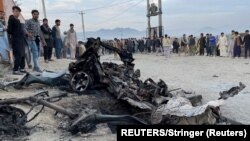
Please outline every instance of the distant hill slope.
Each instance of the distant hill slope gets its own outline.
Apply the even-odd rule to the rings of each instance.
[[[101,29],[97,31],[86,32],[85,35],[86,33],[86,38],[91,37],[95,37],[93,38],[100,37],[103,39],[110,39],[119,38],[117,39],[126,38],[141,38],[146,36],[146,32],[144,31],[139,31],[135,29],[131,28],[117,28],[113,29]],[[83,34],[80,32],[78,32],[78,38],[81,39],[83,38]]]

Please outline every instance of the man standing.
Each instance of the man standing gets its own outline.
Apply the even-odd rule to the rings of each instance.
[[[72,24],[70,24],[70,28],[68,32],[67,33],[67,39],[66,41],[70,50],[70,57],[71,59],[75,59],[76,50],[77,42],[77,35],[74,29],[74,25]]]
[[[220,56],[223,57],[227,57],[228,56],[227,51],[228,44],[227,39],[224,35],[224,33],[221,33],[221,36],[219,38],[218,45],[220,52]]]
[[[52,36],[54,41],[54,45],[56,54],[56,58],[59,59],[61,59],[62,54],[61,54],[62,52],[61,51],[63,47],[62,39],[61,36],[61,32],[60,27],[61,21],[57,19],[55,22],[56,25],[52,28]]]
[[[151,40],[151,53],[156,52],[156,44],[157,36],[153,36],[155,37]]]
[[[28,20],[25,25],[26,33],[28,36],[28,43],[32,53],[34,66],[33,71],[38,72],[42,72],[40,68],[39,61],[39,56],[40,52],[39,45],[41,40],[43,46],[46,46],[46,43],[44,39],[43,35],[41,31],[39,20],[38,21],[39,15],[39,11],[37,10],[32,10],[32,19]]]
[[[180,45],[178,39],[179,38],[175,38],[173,42],[173,53],[179,54],[178,53]]]
[[[6,62],[10,62],[11,61],[8,55],[9,49],[8,39],[7,37],[6,30],[5,13],[2,11],[0,11],[0,54],[2,61]]]
[[[241,51],[242,41],[241,37],[240,37],[238,32],[235,32],[235,38],[234,53],[234,57],[238,56],[239,59],[241,55]]]
[[[9,35],[10,35],[12,46],[14,58],[14,63],[13,74],[16,75],[23,75],[23,73],[27,72],[24,70],[25,66],[25,53],[24,40],[24,36],[25,34],[20,21],[18,18],[20,14],[21,10],[18,6],[14,6],[12,9],[14,14],[9,17],[8,26],[7,30]]]
[[[145,45],[148,52],[149,53],[151,53],[151,42],[150,38],[147,38],[146,41],[146,45]]]
[[[189,44],[190,52],[190,56],[195,56],[196,52],[196,47],[195,46],[196,42],[195,44],[195,40],[193,36],[194,35],[190,35]]]
[[[211,49],[210,43],[209,38],[210,40],[210,34],[206,34],[206,46],[207,56],[211,56],[212,53],[210,52],[212,52]]]
[[[65,59],[70,57],[67,57],[70,55],[69,46],[68,47],[68,43],[67,39],[68,41],[67,35],[67,31],[64,31],[62,36],[61,36],[63,43],[62,49],[61,52],[62,56],[61,57]]]
[[[43,25],[41,26],[41,30],[43,34],[46,44],[46,46],[44,46],[44,59],[46,63],[49,63],[49,61],[54,61],[50,58],[52,58],[53,42],[52,35],[52,31],[48,24],[48,20],[46,18],[44,19],[43,20]]]
[[[156,38],[155,42],[156,52],[156,56],[158,56],[158,54],[160,51],[163,56],[162,43],[161,42],[162,38],[161,40],[162,36],[161,38]]]
[[[235,38],[235,32],[233,29],[232,32],[228,42],[229,42],[228,55],[229,57],[233,57],[234,56],[234,52]]]
[[[140,40],[138,40],[138,45],[139,43],[138,48],[141,53],[141,55],[144,51],[144,40],[142,39]]]
[[[250,56],[250,37],[249,30],[246,30],[246,34],[243,41],[245,49],[245,59],[247,59],[247,53],[249,53],[249,58]]]
[[[188,53],[188,48],[187,44],[188,46],[186,35],[185,33],[181,39],[181,51],[179,51],[179,56],[181,52],[184,51],[185,53],[185,57]]]
[[[209,40],[209,44],[211,51],[211,52],[210,56],[214,56],[215,58],[216,54],[216,49],[217,51],[216,46],[216,37],[211,34],[210,35]]]
[[[201,33],[201,36],[198,42],[198,43],[200,47],[200,56],[204,56],[204,49],[206,45],[206,38],[205,38],[203,33]]]
[[[171,41],[169,36],[165,35],[165,39],[164,37],[163,42],[164,53],[167,59],[168,58],[170,57],[171,47]]]

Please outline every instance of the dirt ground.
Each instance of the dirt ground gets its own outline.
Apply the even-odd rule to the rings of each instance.
[[[250,124],[250,67],[250,60],[239,59],[204,57],[197,56],[193,57],[178,57],[174,56],[168,60],[162,56],[136,54],[135,56],[135,67],[141,70],[142,78],[144,80],[149,77],[150,77],[157,81],[161,79],[165,81],[171,89],[180,88],[200,94],[203,96],[203,103],[207,103],[209,101],[219,99],[219,92],[227,90],[233,86],[237,86],[242,81],[247,87],[238,95],[227,100],[221,108],[221,111],[224,116],[245,124]],[[59,129],[62,123],[61,123],[59,115],[55,116],[55,111],[46,108],[35,120],[28,124],[29,128],[36,125],[36,127],[32,132],[30,136],[24,138],[23,140],[40,141],[40,140],[47,141],[116,141],[116,135],[111,133],[106,123],[104,124],[98,125],[97,129],[93,133],[85,134],[78,134],[73,136],[67,132]],[[50,88],[39,85],[35,85],[23,90],[16,90],[12,89],[8,92],[0,91],[1,99],[6,98],[19,98],[33,95],[41,88],[49,90],[50,94],[51,95],[59,93],[57,89]],[[74,60],[57,60],[46,65],[42,60],[41,63],[42,68],[51,71],[61,71],[67,68],[69,63]],[[68,109],[74,101],[81,101],[87,103],[91,102],[91,95],[87,96],[75,96],[68,98],[66,98],[55,104],[58,104]],[[101,57],[102,61],[108,62],[113,61],[111,62],[122,63],[119,61],[114,59],[113,55],[109,55]],[[21,108],[28,112],[29,107],[22,106]],[[33,111],[31,115],[39,111],[39,107]],[[84,109],[93,110],[91,106]],[[212,77],[216,75],[217,77]]]

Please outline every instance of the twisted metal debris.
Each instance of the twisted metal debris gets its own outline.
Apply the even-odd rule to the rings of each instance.
[[[24,136],[28,134],[27,126],[26,128],[25,125],[27,121],[27,117],[26,113],[22,110],[18,108],[12,106],[4,105],[0,105],[0,139],[3,135],[7,136],[6,135],[15,137],[20,136]]]
[[[102,105],[100,106],[105,112],[86,116],[66,110],[43,99],[38,99],[30,96],[28,99],[41,105],[46,106],[70,117],[71,119],[71,123],[67,130],[73,134],[80,132],[87,133],[99,123],[106,123],[127,124],[157,125],[164,124],[181,124],[190,125],[218,124],[221,120],[219,108],[223,101],[221,100],[212,101],[204,105],[201,105],[201,95],[196,96],[179,89],[171,90],[170,91],[167,85],[162,79],[157,82],[150,78],[144,81],[140,80],[140,70],[134,70],[135,63],[133,64],[134,59],[131,53],[122,49],[118,49],[101,42],[100,38],[89,38],[86,47],[86,52],[75,62],[69,64],[69,73],[64,71],[60,73],[52,72],[45,72],[39,76],[35,76],[31,74],[27,74],[24,78],[19,81],[8,83],[1,86],[5,89],[7,87],[12,85],[16,88],[21,88],[36,83],[44,84],[50,86],[62,88],[62,86],[65,90],[79,94],[86,94],[90,90],[94,90],[98,91],[105,90],[102,94],[103,97],[108,97],[108,99],[103,103],[111,105],[107,106]],[[119,65],[114,63],[101,63],[98,55],[98,51],[101,46],[107,49],[117,52],[119,55],[123,64]],[[243,84],[238,87],[233,88],[227,92],[220,93],[223,100],[226,94],[227,95],[233,96],[245,88]],[[119,103],[120,106],[112,105],[112,102]],[[112,106],[112,110],[108,108]]]

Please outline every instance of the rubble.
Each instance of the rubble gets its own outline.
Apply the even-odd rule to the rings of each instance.
[[[6,105],[0,105],[0,139],[2,139],[7,136],[12,137],[14,137],[25,136],[29,134],[28,132],[28,128],[25,126],[27,122],[27,116],[24,111],[18,108],[12,106]]]
[[[101,65],[96,52],[95,52],[98,45],[111,48],[107,45],[103,44],[98,40],[92,39],[87,42],[87,52],[75,63],[70,64],[69,70],[72,75],[77,77],[79,82],[73,81],[80,86],[75,89],[82,87],[79,92],[86,89],[86,87],[95,88],[99,86],[103,86],[111,96],[115,97],[119,102],[126,102],[126,107],[134,109],[129,115],[135,115],[139,113],[147,113],[145,114],[140,114],[140,119],[148,124],[193,124],[216,124],[220,117],[219,106],[221,105],[222,101],[214,101],[207,104],[196,107],[192,107],[198,103],[201,103],[201,96],[191,97],[193,104],[185,95],[190,93],[184,93],[183,97],[175,97],[168,89],[168,87],[164,81],[155,82],[150,78],[143,82],[140,78],[140,70],[134,70],[133,57],[127,52],[124,51],[117,53],[121,56],[123,63],[122,65],[111,63],[104,63]],[[91,123],[98,123],[109,117],[108,115],[97,117],[99,118],[92,118],[97,116],[93,115],[82,120],[80,125]],[[74,132],[83,132],[87,131],[86,129],[90,128],[89,126],[78,128],[78,126],[74,126]],[[174,121],[169,118],[175,116],[175,120]],[[119,122],[118,119],[113,118],[113,121]],[[79,78],[80,73],[83,77]],[[128,119],[133,117],[127,116]],[[73,125],[79,124],[80,122],[76,123]],[[158,119],[162,116],[161,120]],[[160,114],[154,114],[160,112]],[[152,118],[156,116],[156,119]],[[91,66],[87,64],[92,64]],[[168,106],[172,104],[172,106]],[[109,113],[115,112],[113,111]]]
[[[212,77],[216,78],[220,77],[218,75],[213,75]]]
[[[179,88],[178,89],[170,90],[167,84],[162,79],[157,82],[150,78],[144,81],[140,79],[141,74],[139,70],[134,70],[133,55],[125,50],[118,49],[101,42],[99,38],[95,39],[90,37],[86,45],[86,51],[83,55],[79,57],[77,61],[69,64],[69,72],[65,71],[59,72],[53,72],[45,71],[40,75],[36,75],[27,73],[22,79],[14,82],[10,82],[2,84],[3,89],[13,86],[18,89],[26,87],[36,83],[47,85],[53,87],[57,87],[72,93],[76,93],[80,95],[90,94],[91,89],[95,93],[101,93],[101,97],[97,97],[96,100],[98,100],[96,108],[100,109],[98,112],[87,115],[80,112],[73,112],[73,110],[66,109],[54,104],[52,99],[66,97],[67,95],[59,95],[55,97],[41,97],[41,95],[37,95],[21,99],[1,100],[0,105],[20,104],[27,101],[38,105],[42,105],[53,109],[57,112],[67,116],[68,124],[63,125],[65,129],[73,134],[80,132],[87,133],[96,127],[96,125],[100,123],[113,123],[114,125],[125,124],[154,125],[168,124],[179,125],[201,125],[220,124],[222,121],[219,107],[223,104],[223,100],[240,93],[238,92],[246,87],[241,82],[239,87],[235,87],[227,91],[220,93],[221,97],[219,100],[209,102],[206,104],[202,104],[202,96],[187,92]],[[100,59],[98,55],[98,51],[101,46],[107,49],[117,52],[122,60],[123,64],[119,65],[114,63],[109,63],[105,62],[101,64]],[[82,111],[84,105],[78,107]]]
[[[241,82],[240,81],[239,86],[233,87],[230,89],[226,91],[220,92],[220,98],[218,99],[224,99],[225,100],[229,98],[229,97],[233,97],[243,90],[244,88],[245,90],[246,85],[245,85]]]
[[[0,61],[0,79],[3,78],[10,69],[11,68],[11,64],[9,62],[1,61],[1,58]]]
[[[43,71],[43,73],[41,74],[35,74],[27,73],[22,79],[14,81],[8,82],[0,83],[0,89],[4,89],[4,90],[11,86],[12,86],[17,89],[22,89],[36,83],[41,84],[42,84],[53,87],[58,87],[62,89],[68,89],[68,87],[70,87],[69,79],[70,79],[68,74],[66,72],[68,71],[55,72],[47,71]]]

